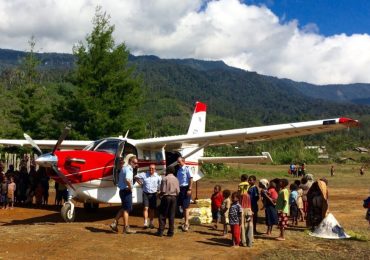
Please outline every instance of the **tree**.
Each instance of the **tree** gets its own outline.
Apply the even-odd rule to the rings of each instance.
[[[130,133],[135,137],[141,136],[143,132],[144,126],[140,119],[135,115],[141,100],[141,81],[138,77],[134,76],[134,68],[128,66],[128,62],[129,52],[124,43],[116,45],[112,35],[114,31],[114,26],[110,24],[110,16],[101,10],[101,7],[97,7],[93,23],[94,26],[92,32],[86,38],[86,44],[80,43],[72,49],[76,59],[76,68],[73,77],[73,84],[77,85],[77,90],[71,100],[67,105],[67,114],[75,129],[87,137],[93,139],[121,134],[130,129]]]
[[[35,52],[36,40],[33,34],[28,42],[30,49],[29,51],[23,59],[21,64],[20,69],[22,73],[22,83],[30,85],[30,84],[34,84],[39,81],[40,75],[38,68],[41,62],[40,61],[36,56]]]
[[[36,40],[33,35],[29,41],[29,50],[21,61],[21,63],[15,71],[16,78],[10,88],[14,93],[14,95],[11,106],[11,111],[12,115],[9,121],[14,124],[19,124],[20,131],[14,132],[14,135],[19,138],[24,138],[21,134],[22,132],[26,132],[35,138],[53,137],[57,136],[59,125],[54,119],[52,108],[51,96],[44,82],[41,82],[39,68],[40,62],[35,53]]]

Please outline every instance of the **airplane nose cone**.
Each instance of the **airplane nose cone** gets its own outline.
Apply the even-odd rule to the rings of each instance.
[[[37,158],[35,161],[40,167],[51,167],[55,165],[57,165],[58,159],[56,155],[49,154],[45,154]]]

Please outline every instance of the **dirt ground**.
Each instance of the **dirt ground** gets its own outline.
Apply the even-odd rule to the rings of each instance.
[[[79,259],[96,259],[100,258],[109,259],[127,258],[154,259],[300,259],[370,259],[370,232],[369,225],[364,218],[365,210],[362,206],[362,200],[369,196],[370,180],[369,174],[359,177],[356,171],[350,166],[337,166],[336,176],[329,180],[329,196],[330,210],[344,228],[353,238],[345,240],[328,240],[310,237],[302,222],[298,227],[288,228],[286,235],[287,241],[275,241],[279,231],[274,228],[272,237],[267,237],[263,235],[256,235],[254,244],[252,248],[241,247],[236,249],[231,247],[231,236],[223,237],[220,231],[211,230],[209,225],[197,226],[192,226],[190,232],[184,233],[178,229],[173,238],[153,236],[156,230],[142,230],[141,208],[137,208],[130,218],[130,224],[136,230],[138,234],[122,234],[122,225],[119,234],[111,232],[109,225],[118,208],[103,204],[97,213],[86,213],[81,204],[77,203],[76,221],[72,223],[64,223],[59,212],[59,207],[53,206],[42,208],[15,208],[11,210],[0,210],[0,259],[58,259],[62,258]],[[221,184],[223,188],[236,190],[237,180],[219,180],[210,179],[199,181],[198,198],[209,198],[215,184]],[[248,167],[261,171],[261,178],[267,171],[269,176],[283,177],[287,166],[262,166],[254,165]],[[328,166],[317,166],[310,168],[322,176],[326,175]],[[257,227],[259,232],[265,232],[263,221],[264,212],[260,211],[260,222]],[[180,225],[181,219],[177,219],[175,224]],[[50,202],[54,200],[51,195]]]

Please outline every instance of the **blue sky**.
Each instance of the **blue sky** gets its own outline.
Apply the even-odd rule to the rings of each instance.
[[[347,35],[356,34],[370,33],[370,0],[244,0],[245,3],[250,4],[265,5],[283,21],[297,19],[299,22],[299,28],[303,28],[305,25],[313,23],[316,24],[319,29],[319,33],[328,36],[342,33],[346,33]]]

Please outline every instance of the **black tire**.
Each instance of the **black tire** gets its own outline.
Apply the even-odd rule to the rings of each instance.
[[[64,204],[61,210],[61,215],[65,222],[69,223],[74,222],[75,218],[75,208],[72,213],[71,210],[72,208],[71,203],[66,203]]]

